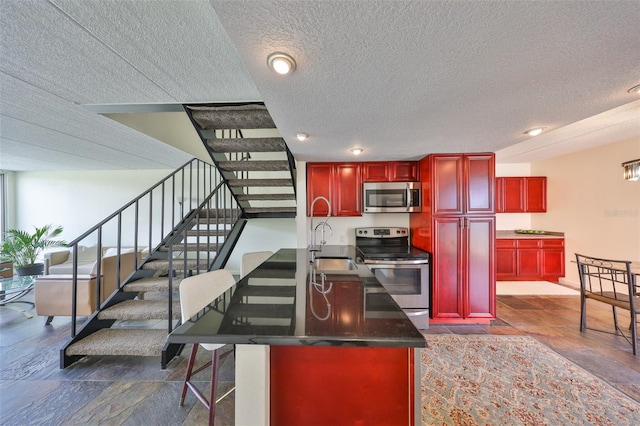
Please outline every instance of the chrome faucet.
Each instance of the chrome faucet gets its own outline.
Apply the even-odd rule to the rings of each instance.
[[[328,224],[326,220],[324,222],[320,223],[315,227],[314,233],[315,235],[315,230],[316,232],[319,227],[321,227],[321,237],[320,246],[326,244],[325,235],[325,228],[329,228],[330,233],[332,236],[332,227]]]
[[[330,202],[327,198],[322,196],[318,196],[312,201],[310,211],[311,220],[310,221],[310,240],[309,249],[312,253],[312,257],[311,261],[313,261],[315,256],[315,251],[320,251],[320,246],[316,245],[315,240],[315,233],[316,229],[313,224],[314,211],[314,207],[315,203],[319,200],[325,201],[327,205],[328,211],[326,218],[324,222],[319,224],[318,226],[322,226],[322,238],[321,245],[326,243],[324,236],[325,228],[327,225],[331,231],[331,227],[327,223],[330,216],[331,208]]]

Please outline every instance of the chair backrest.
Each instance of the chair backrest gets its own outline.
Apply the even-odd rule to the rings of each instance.
[[[273,251],[260,251],[256,252],[250,252],[243,254],[242,259],[241,273],[241,277],[245,277],[247,275],[253,270],[267,259],[273,255]]]
[[[638,293],[635,287],[635,277],[631,271],[631,262],[627,261],[597,258],[581,255],[576,252],[576,257],[579,273],[582,293],[587,297],[625,309],[634,310],[634,300],[637,297],[628,297]]]
[[[184,323],[217,298],[234,285],[236,281],[232,274],[227,269],[220,269],[188,277],[182,280],[179,287],[182,321]]]

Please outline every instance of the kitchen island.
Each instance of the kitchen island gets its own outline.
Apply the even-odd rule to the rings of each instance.
[[[297,424],[419,424],[419,360],[415,353],[427,344],[423,336],[366,267],[360,264],[337,270],[318,269],[323,265],[310,263],[310,252],[305,249],[282,249],[237,283],[226,293],[194,317],[174,330],[167,339],[171,343],[223,343],[236,345],[236,424]],[[350,246],[325,246],[315,254],[317,258],[355,258],[355,248]]]

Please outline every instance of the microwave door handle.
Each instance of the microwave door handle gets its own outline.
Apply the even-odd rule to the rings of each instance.
[[[406,210],[409,211],[411,206],[411,194],[410,183],[406,183]]]

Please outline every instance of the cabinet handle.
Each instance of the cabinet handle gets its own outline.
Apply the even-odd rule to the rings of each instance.
[[[464,229],[465,227],[465,219],[466,218],[462,217],[460,219],[460,225],[461,229]]]

